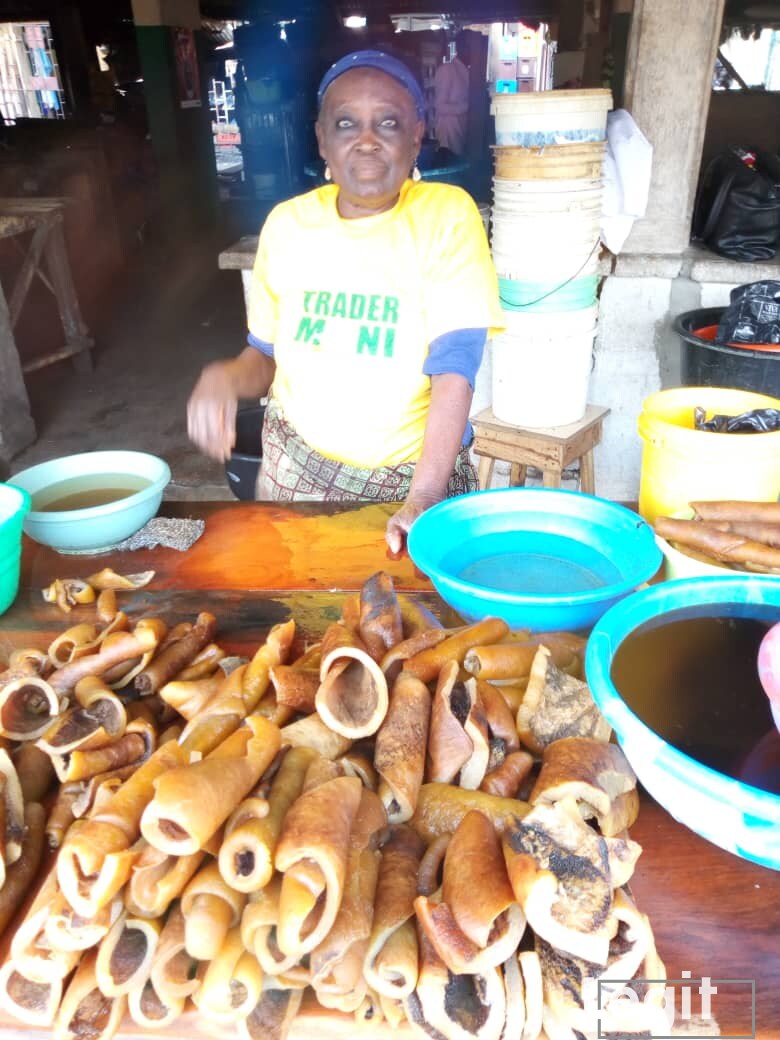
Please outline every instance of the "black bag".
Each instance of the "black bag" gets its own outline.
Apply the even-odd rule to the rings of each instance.
[[[706,409],[697,405],[694,409],[694,428],[699,431],[710,432],[735,433],[755,433],[780,431],[780,410],[771,408],[757,409],[734,416],[730,416],[723,414],[715,414],[710,420],[706,420]]]
[[[720,344],[780,344],[780,280],[764,280],[736,287],[730,292],[730,304],[721,315],[715,341]]]
[[[752,153],[756,157],[754,166],[748,165],[740,156],[740,150],[731,149],[716,156],[708,165],[701,180],[694,210],[693,238],[720,255],[740,261],[770,260],[775,256],[780,242],[780,160],[767,153]]]

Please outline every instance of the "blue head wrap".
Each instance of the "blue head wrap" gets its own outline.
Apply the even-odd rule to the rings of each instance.
[[[425,120],[426,102],[422,88],[412,73],[402,61],[379,50],[366,49],[353,52],[341,58],[330,67],[321,80],[317,93],[318,108],[321,108],[325,94],[329,86],[342,74],[356,68],[373,68],[385,73],[404,86],[414,101],[418,119]]]

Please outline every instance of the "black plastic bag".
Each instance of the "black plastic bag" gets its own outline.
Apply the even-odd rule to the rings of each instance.
[[[780,344],[780,280],[764,280],[736,287],[731,292],[729,306],[721,316],[716,336],[716,342],[724,345],[729,343],[748,344]]]
[[[740,261],[773,260],[780,241],[780,160],[767,152],[750,152],[732,148],[715,156],[706,168],[700,183],[694,209],[692,237],[716,253]]]
[[[736,416],[714,415],[711,420],[706,420],[706,410],[701,407],[694,407],[694,425],[696,430],[707,432],[734,433],[752,433],[775,432],[780,431],[780,410],[771,408],[756,409]]]

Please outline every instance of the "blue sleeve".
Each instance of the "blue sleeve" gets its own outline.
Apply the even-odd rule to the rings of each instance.
[[[430,376],[448,374],[457,374],[463,376],[473,391],[475,385],[476,375],[481,363],[487,336],[487,328],[476,328],[455,330],[441,335],[431,342],[428,355],[423,366],[424,374]],[[468,421],[462,437],[462,446],[469,446],[473,438],[473,429]]]
[[[247,339],[248,345],[258,350],[264,354],[272,358],[274,357],[274,347],[273,343],[262,340],[249,333]]]
[[[475,383],[476,375],[481,363],[487,336],[487,328],[456,329],[443,334],[431,342],[428,355],[423,366],[423,374],[430,376],[448,374],[458,374],[464,377],[473,390]]]

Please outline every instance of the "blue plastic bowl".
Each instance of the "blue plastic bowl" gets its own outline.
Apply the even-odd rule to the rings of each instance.
[[[34,540],[62,552],[99,552],[107,549],[138,531],[158,510],[164,489],[170,480],[170,469],[165,461],[153,455],[135,451],[112,450],[90,452],[63,457],[39,464],[15,474],[9,482],[27,492],[32,497],[32,507],[24,522],[24,532]],[[101,478],[107,476],[126,477],[142,488],[118,500],[94,506],[56,511],[36,509],[36,497],[40,501],[53,487],[70,478],[83,478],[93,488],[99,487]]]
[[[408,540],[409,553],[417,567],[430,578],[440,596],[467,621],[497,615],[513,627],[539,631],[589,629],[608,608],[655,574],[663,560],[650,526],[634,512],[601,498],[572,491],[536,488],[507,488],[479,492],[446,500],[423,513],[412,526]]]
[[[612,726],[620,744],[637,775],[649,792],[674,818],[709,841],[734,854],[775,869],[780,869],[780,797],[725,775],[673,747],[638,718],[622,698],[610,679],[612,663],[620,644],[640,626],[660,616],[691,607],[714,606],[719,613],[762,618],[770,621],[780,619],[780,583],[770,578],[742,575],[730,578],[708,577],[671,581],[644,589],[610,609],[595,627],[588,641],[585,662],[586,677],[597,705]]]

